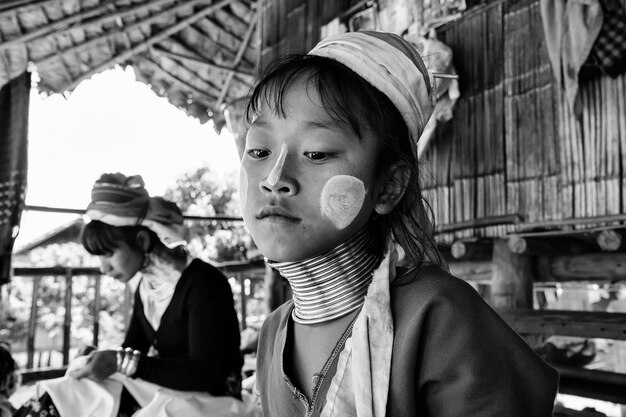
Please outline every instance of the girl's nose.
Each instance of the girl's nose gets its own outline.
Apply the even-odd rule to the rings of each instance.
[[[288,149],[286,143],[282,143],[281,150],[272,168],[265,179],[260,183],[261,190],[266,193],[271,193],[285,195],[292,195],[298,192],[298,188],[297,183],[291,171],[290,160],[288,157]]]

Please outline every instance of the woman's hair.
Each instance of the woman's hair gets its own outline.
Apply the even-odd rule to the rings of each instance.
[[[16,375],[17,365],[5,343],[0,343],[0,393],[6,396],[10,396],[14,392],[17,387],[18,379]]]
[[[295,81],[303,79],[317,91],[326,110],[333,119],[350,127],[359,139],[363,140],[364,129],[370,130],[379,140],[380,149],[376,165],[376,173],[383,173],[394,164],[404,165],[409,171],[410,177],[404,196],[392,212],[386,215],[374,215],[370,221],[370,231],[380,251],[384,250],[389,239],[393,238],[402,246],[415,268],[426,262],[444,265],[433,237],[432,211],[421,193],[419,168],[407,126],[401,114],[388,97],[344,65],[332,59],[310,55],[295,54],[283,57],[273,62],[267,69],[251,92],[245,115],[249,124],[259,113],[262,105],[266,104],[279,115],[285,116],[284,98]]]
[[[120,247],[120,242],[124,243],[133,250],[143,253],[144,249],[138,240],[137,235],[140,231],[144,231],[148,233],[150,237],[150,246],[148,252],[150,252],[159,241],[158,237],[154,232],[143,226],[112,226],[100,221],[94,220],[84,225],[81,234],[81,241],[86,250],[93,255],[106,255],[110,254],[116,249]]]

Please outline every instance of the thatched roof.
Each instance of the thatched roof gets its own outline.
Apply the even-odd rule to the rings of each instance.
[[[167,97],[171,103],[204,122],[213,117],[219,128],[223,123],[220,108],[245,97],[255,74],[258,60],[257,17],[255,1],[238,0],[10,0],[0,3],[0,86],[25,70],[29,62],[35,65],[41,80],[37,87],[43,92],[65,92],[73,90],[80,82],[117,64],[133,66],[138,79],[149,85],[156,93]]]

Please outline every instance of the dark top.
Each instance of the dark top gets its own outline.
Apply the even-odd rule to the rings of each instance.
[[[469,284],[446,273],[437,267],[429,266],[416,275],[399,276],[391,286],[391,306],[394,324],[394,339],[387,413],[388,417],[450,417],[454,416],[477,417],[551,417],[558,384],[558,373],[549,366],[486,304]],[[294,390],[282,367],[282,352],[292,326],[290,316],[293,304],[289,301],[270,315],[265,321],[260,335],[257,362],[257,388],[260,394],[264,415],[270,417],[318,416],[324,405],[327,391],[336,369],[337,355],[332,359],[333,363],[320,385],[315,403],[309,406],[306,400],[294,394]]]
[[[157,357],[142,357],[135,376],[172,389],[192,391],[207,391],[213,395],[237,395],[232,384],[239,382],[243,360],[240,350],[240,337],[238,320],[234,306],[232,291],[226,277],[214,267],[198,259],[194,259],[183,272],[177,284],[172,298],[162,317],[160,326],[156,333],[146,319],[139,291],[135,295],[135,306],[123,347],[129,346],[146,354],[153,343],[158,353]]]

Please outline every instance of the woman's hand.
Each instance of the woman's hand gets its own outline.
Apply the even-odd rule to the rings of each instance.
[[[113,350],[105,350],[103,351],[93,351],[87,356],[85,365],[77,369],[70,371],[69,375],[78,379],[85,377],[96,380],[101,380],[105,379],[117,371],[117,353]]]

